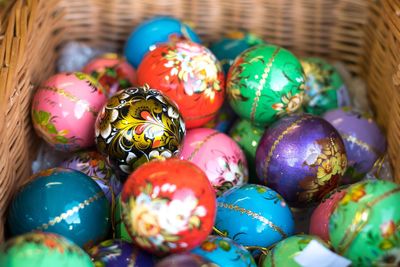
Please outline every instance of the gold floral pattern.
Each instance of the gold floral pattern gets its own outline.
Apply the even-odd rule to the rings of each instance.
[[[299,109],[302,105],[304,96],[304,92],[302,90],[301,92],[294,95],[293,96],[291,92],[289,92],[281,97],[281,103],[276,103],[272,105],[272,110],[273,108],[277,112],[277,116],[281,116],[285,114],[289,114],[294,112]]]
[[[123,214],[125,222],[129,222],[127,228],[134,240],[141,246],[147,248],[156,248],[164,252],[167,252],[174,248],[188,246],[181,241],[181,232],[188,231],[201,228],[201,218],[205,216],[207,212],[204,206],[199,205],[198,199],[191,195],[182,196],[182,199],[172,198],[168,196],[176,192],[176,185],[167,183],[160,186],[154,186],[148,182],[140,191],[142,192],[136,197],[130,197],[127,202],[123,202]]]

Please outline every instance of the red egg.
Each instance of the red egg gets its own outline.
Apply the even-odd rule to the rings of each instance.
[[[160,45],[146,55],[138,69],[138,83],[141,85],[147,84],[151,87],[162,91],[171,99],[176,102],[184,118],[187,128],[194,128],[202,126],[215,117],[225,98],[225,84],[224,75],[220,64],[212,53],[204,46],[185,40],[177,40],[170,43]]]
[[[216,200],[214,190],[209,182],[205,173],[191,162],[177,159],[168,159],[166,160],[153,161],[143,165],[130,175],[123,188],[121,197],[122,201],[123,218],[126,228],[134,243],[144,249],[156,254],[162,254],[186,251],[190,250],[202,243],[211,232],[214,224],[216,211]]]
[[[329,220],[331,215],[336,208],[338,203],[343,197],[346,193],[345,189],[334,193],[329,196],[322,201],[317,207],[312,214],[310,222],[310,228],[309,230],[310,234],[318,236],[325,241],[329,242],[330,238],[329,237]]]
[[[119,90],[131,87],[136,84],[136,72],[134,68],[124,59],[118,55],[114,53],[108,53],[92,60],[84,67],[83,72],[89,74],[98,79],[100,83],[106,90],[109,96],[111,96]]]

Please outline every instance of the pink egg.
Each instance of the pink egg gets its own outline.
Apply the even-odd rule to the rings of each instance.
[[[317,207],[312,214],[310,221],[310,228],[309,230],[310,234],[318,236],[325,241],[330,241],[329,234],[329,220],[331,215],[336,208],[338,202],[342,199],[346,192],[345,190],[335,192],[328,197],[323,200]]]
[[[108,53],[92,60],[84,67],[83,72],[91,75],[98,80],[107,92],[109,96],[113,95],[119,90],[131,87],[137,84],[136,77],[136,71],[126,60],[114,53]]]
[[[234,140],[225,134],[212,129],[204,128],[199,128],[188,131],[184,140],[180,157],[194,163],[204,171],[207,175],[209,180],[215,189],[218,195],[232,187],[237,185],[241,185],[248,182],[248,175],[247,162],[243,152]]]
[[[94,145],[94,126],[98,111],[100,110],[107,100],[103,87],[95,79],[88,75],[79,72],[73,73],[63,73],[54,75],[41,85],[37,90],[34,96],[32,104],[32,116],[34,128],[39,136],[56,149],[62,151],[76,151],[84,148],[88,148]]]

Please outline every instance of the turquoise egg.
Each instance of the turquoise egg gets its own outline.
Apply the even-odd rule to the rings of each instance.
[[[260,247],[265,248],[281,240],[294,234],[295,228],[294,220],[290,209],[282,197],[276,192],[268,187],[252,184],[246,184],[241,186],[235,187],[225,193],[217,199],[217,215],[215,224],[215,228],[224,235],[232,239],[237,243],[247,247]]]
[[[248,251],[242,246],[236,243],[232,240],[228,238],[224,237],[216,236],[209,236],[200,246],[194,249],[191,253],[196,254],[211,262],[220,266],[251,267],[255,267],[257,266],[254,260],[249,251]]]
[[[104,239],[107,235],[110,227],[110,210],[109,203],[102,190],[95,181],[88,176],[78,171],[60,168],[55,168],[46,170],[32,177],[32,181],[26,184],[15,196],[10,205],[7,218],[7,223],[10,235],[14,236],[35,230],[37,231],[50,232],[65,236],[81,247],[88,247],[99,241]]]

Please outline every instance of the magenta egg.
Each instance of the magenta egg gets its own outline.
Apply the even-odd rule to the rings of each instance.
[[[292,207],[304,207],[322,200],[324,196],[338,186],[341,178],[345,171],[347,166],[347,159],[344,144],[340,135],[331,124],[319,117],[305,114],[303,115],[294,115],[283,118],[267,128],[259,143],[256,154],[256,169],[258,177],[263,184],[277,191]]]
[[[95,79],[88,75],[79,72],[73,73],[63,73],[57,74],[51,77],[38,88],[34,96],[32,104],[32,114],[33,124],[37,134],[58,151],[75,151],[93,146],[95,133],[94,126],[97,114],[107,100],[103,88]]]
[[[198,128],[188,131],[183,143],[183,147],[180,156],[183,159],[189,160],[194,163],[204,171],[207,175],[209,180],[215,189],[217,194],[221,193],[236,185],[241,185],[247,183],[248,179],[248,175],[247,162],[244,153],[240,148],[235,141],[225,134],[215,130],[206,128]]]
[[[309,232],[310,234],[318,236],[325,241],[329,242],[329,220],[331,215],[336,208],[338,203],[343,197],[347,192],[344,190],[340,190],[329,194],[317,207],[313,212],[311,216]]]

